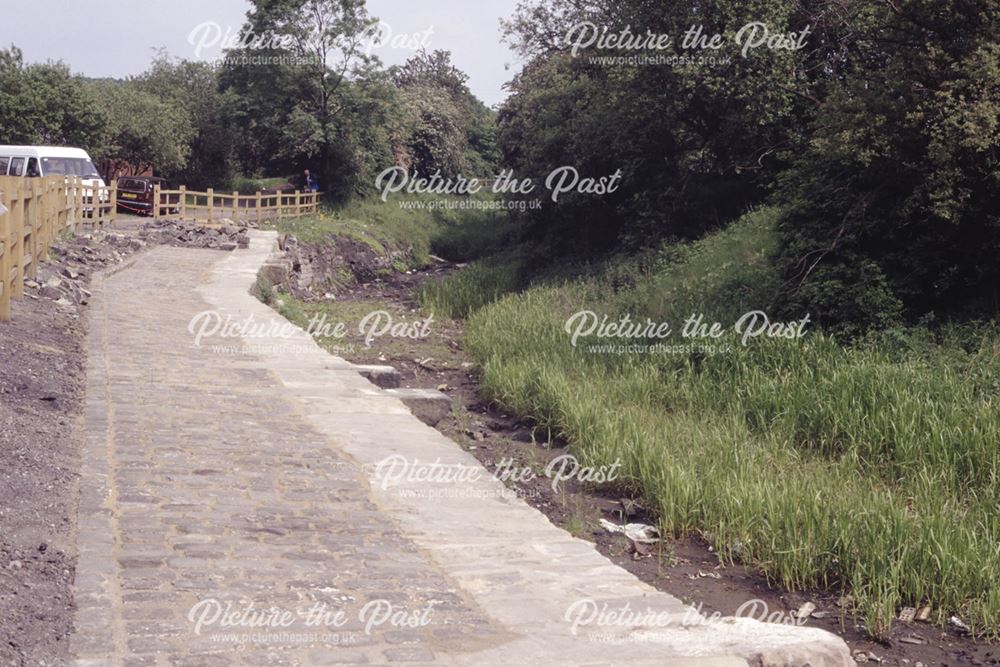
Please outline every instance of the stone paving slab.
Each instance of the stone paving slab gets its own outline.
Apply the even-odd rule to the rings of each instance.
[[[297,327],[289,335],[195,343],[187,327],[195,315],[209,310],[238,320],[285,321],[247,292],[275,243],[274,234],[256,232],[249,249],[226,254],[205,250],[159,248],[141,257],[134,267],[97,286],[92,302],[76,596],[79,609],[72,649],[79,665],[310,665],[343,664],[555,665],[853,665],[844,642],[824,631],[733,619],[708,624],[691,622],[695,612],[610,563],[587,543],[570,537],[488,475],[449,487],[401,480],[387,485],[376,473],[388,456],[472,468],[479,462],[413,416],[404,404],[363,378],[350,363],[327,354]],[[658,622],[574,627],[566,613],[580,603],[663,613]]]
[[[497,645],[508,638],[439,567],[428,561],[373,502],[363,470],[304,419],[298,406],[281,398],[282,385],[267,369],[250,367],[242,356],[193,347],[186,326],[193,315],[209,307],[194,290],[208,268],[222,257],[219,252],[165,248],[141,258],[134,269],[106,281],[92,300],[85,430],[86,436],[79,513],[79,561],[76,581],[77,621],[71,649],[83,665],[127,665],[407,663],[427,659],[450,665],[449,652]],[[298,615],[325,604],[330,617],[296,618],[291,625],[230,623],[210,622],[210,614],[226,605],[250,619],[272,607]],[[359,613],[371,602],[368,620],[383,609],[418,611],[432,605],[431,623],[415,632],[383,621],[368,630]],[[209,615],[199,629],[190,617],[192,608]],[[343,622],[331,612],[345,611]]]

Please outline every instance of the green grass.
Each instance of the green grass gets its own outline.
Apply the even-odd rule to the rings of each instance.
[[[233,191],[237,191],[243,194],[252,194],[256,192],[278,187],[290,183],[298,183],[299,176],[283,177],[258,177],[234,176],[223,190]]]
[[[525,279],[522,272],[523,258],[519,253],[509,253],[473,263],[448,279],[425,284],[420,293],[421,304],[428,310],[453,319],[466,317],[473,312],[505,295],[522,287]]]
[[[397,269],[417,268],[430,265],[432,253],[449,260],[466,261],[493,251],[518,230],[503,214],[494,211],[403,208],[400,201],[431,203],[441,201],[440,197],[409,195],[404,199],[397,198],[384,202],[377,199],[355,200],[343,206],[322,208],[319,214],[295,219],[271,220],[269,226],[281,232],[295,235],[301,243],[322,243],[332,235],[348,237],[369,245],[376,254],[395,253],[405,258]]]
[[[491,399],[567,438],[584,464],[601,465],[620,460],[630,485],[659,511],[663,530],[676,535],[699,530],[726,556],[757,564],[771,579],[790,589],[816,587],[849,592],[872,635],[884,635],[900,607],[931,603],[939,623],[956,613],[979,633],[996,638],[1000,621],[1000,422],[1000,335],[995,328],[891,331],[846,348],[816,331],[798,340],[758,340],[743,348],[731,332],[717,343],[734,348],[724,354],[613,354],[588,351],[588,345],[610,341],[582,340],[573,348],[563,327],[568,316],[582,309],[676,323],[696,312],[730,326],[741,313],[757,308],[768,310],[778,286],[769,260],[777,211],[763,210],[700,242],[610,263],[592,277],[550,282],[502,296],[523,286],[515,261],[477,264],[423,295],[438,311],[469,315],[465,345],[483,366],[483,389]]]
[[[314,319],[330,332],[337,323],[344,323],[344,336],[323,335],[313,331],[317,343],[329,352],[342,356],[347,356],[356,361],[376,362],[380,354],[395,356],[408,356],[415,345],[410,338],[382,335],[372,347],[367,346],[364,334],[359,328],[365,317],[377,311],[385,311],[391,316],[394,323],[412,323],[422,321],[426,315],[418,312],[410,312],[398,305],[383,299],[346,300],[306,302],[283,293],[271,297],[270,303],[288,320],[306,329]],[[431,329],[431,335],[421,340],[419,353],[424,357],[433,357],[439,364],[451,356],[447,339],[437,334],[438,325],[443,323],[435,316]]]

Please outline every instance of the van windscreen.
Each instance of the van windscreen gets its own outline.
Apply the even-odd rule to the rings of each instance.
[[[42,173],[47,176],[50,175],[62,175],[79,176],[85,178],[100,178],[99,173],[91,160],[87,158],[53,157],[41,157]]]
[[[122,189],[143,192],[146,190],[146,182],[140,180],[127,178],[123,178],[118,180],[118,187]]]

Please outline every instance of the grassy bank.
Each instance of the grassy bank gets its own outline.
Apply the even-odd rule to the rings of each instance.
[[[424,317],[418,312],[414,312],[388,300],[380,298],[340,299],[333,301],[304,301],[287,294],[276,294],[265,300],[284,317],[306,330],[312,325],[312,332],[318,344],[332,354],[344,357],[360,363],[386,363],[379,355],[403,356],[410,347],[410,337],[379,334],[380,344],[375,347],[365,336],[373,330],[381,331],[389,321],[394,325],[416,327],[423,323]],[[444,360],[450,355],[448,346],[454,325],[450,322],[434,320],[430,335],[423,339],[423,354],[436,360]],[[335,335],[331,333],[339,323],[343,325],[342,332]]]
[[[872,634],[883,634],[901,607],[930,604],[938,622],[956,614],[980,633],[996,637],[1000,615],[1000,405],[1000,338],[995,329],[954,328],[943,332],[892,331],[847,348],[813,330],[800,339],[752,340],[745,347],[732,331],[710,344],[727,351],[617,352],[604,345],[628,342],[584,337],[573,346],[564,327],[568,317],[581,310],[679,324],[695,312],[729,327],[749,309],[768,310],[777,287],[770,263],[775,213],[765,209],[691,246],[669,248],[605,267],[590,278],[545,281],[517,294],[503,294],[524,286],[523,265],[514,253],[472,266],[445,284],[425,289],[424,303],[438,312],[469,316],[465,345],[483,365],[483,389],[496,401],[551,428],[570,441],[579,456],[596,465],[621,460],[631,485],[658,509],[666,532],[702,531],[724,555],[750,561],[787,588],[820,587],[849,592]],[[675,333],[666,343],[687,343]]]
[[[442,207],[442,202],[459,201],[427,196],[408,195],[404,198],[394,198],[385,203],[377,199],[354,200],[341,206],[324,206],[317,215],[270,221],[271,228],[296,236],[301,243],[320,243],[332,236],[342,236],[368,244],[379,256],[394,252],[406,258],[397,269],[403,270],[428,266],[432,254],[454,261],[465,261],[499,250],[516,231],[505,212],[472,208],[452,209]]]

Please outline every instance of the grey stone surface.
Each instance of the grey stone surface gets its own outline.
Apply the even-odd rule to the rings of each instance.
[[[400,375],[397,369],[391,366],[381,365],[357,365],[356,368],[359,374],[360,374],[377,386],[383,388],[398,388],[401,382]]]
[[[414,416],[424,423],[432,427],[438,424],[452,409],[452,399],[444,393],[436,390],[420,388],[387,389],[385,394],[399,400],[410,409]]]
[[[487,475],[446,487],[407,479],[383,480],[375,473],[388,456],[472,468],[480,463],[421,421],[392,393],[375,387],[350,364],[319,349],[304,331],[242,339],[207,338],[197,347],[188,327],[195,314],[212,310],[235,319],[284,320],[248,293],[276,241],[273,234],[254,232],[248,249],[225,254],[204,250],[159,247],[95,289],[89,347],[84,463],[81,482],[76,631],[70,643],[79,665],[302,665],[325,664],[561,665],[850,665],[845,644],[826,632],[733,619],[711,624],[681,623],[694,612],[607,561],[587,543],[570,537]],[[571,627],[565,612],[581,600],[664,613],[667,626]],[[429,608],[426,623],[369,625],[357,612],[369,603],[412,614]],[[214,601],[229,606],[231,625],[195,623]],[[283,611],[294,612],[289,626],[245,627],[239,619],[280,619]]]
[[[366,604],[387,598],[399,611],[433,607],[428,626],[415,628],[415,645],[444,655],[461,653],[465,638],[482,645],[481,628],[489,627],[486,614],[465,596],[454,596],[446,610],[434,601],[459,585],[409,541],[371,499],[365,471],[305,420],[299,405],[283,396],[283,385],[268,371],[252,367],[253,354],[236,339],[215,339],[196,348],[187,327],[193,316],[212,307],[200,298],[195,288],[220,255],[210,250],[161,248],[140,259],[132,270],[119,274],[97,288],[91,311],[84,462],[81,480],[79,554],[75,591],[78,608],[71,648],[80,665],[159,664],[181,665],[314,664],[313,655],[325,655],[323,664],[386,663],[384,651],[399,646],[385,635],[399,629],[387,622],[368,629],[357,617]],[[189,614],[196,605],[213,599],[236,610],[277,608],[298,616],[289,627],[221,627],[221,621],[197,629]],[[327,627],[300,616],[318,605],[345,612],[344,623]],[[441,637],[434,630],[464,626],[467,637]],[[504,629],[490,630],[485,644],[506,641]]]

